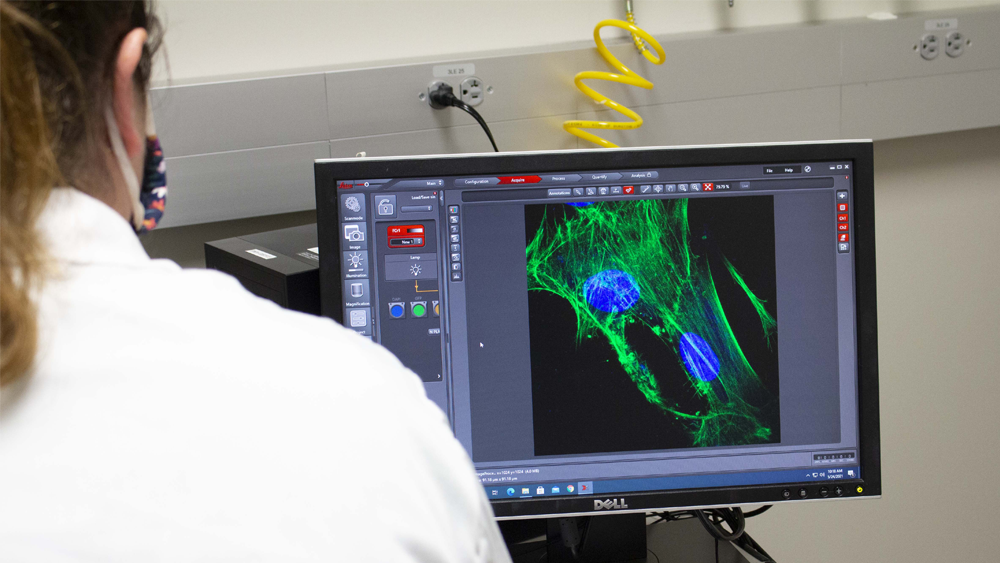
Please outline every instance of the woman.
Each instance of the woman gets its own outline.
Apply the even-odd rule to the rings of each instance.
[[[286,311],[245,291],[232,278],[210,271],[182,270],[172,262],[148,258],[135,233],[153,227],[163,210],[162,153],[153,136],[146,93],[160,25],[145,2],[1,2],[2,119],[0,341],[0,483],[0,544],[4,560],[366,560],[501,561],[509,559],[469,458],[451,434],[444,416],[424,395],[421,382],[386,351],[332,322]]]

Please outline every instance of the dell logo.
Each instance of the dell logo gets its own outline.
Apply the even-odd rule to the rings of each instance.
[[[611,499],[602,501],[600,500],[594,500],[594,510],[624,509],[628,508],[624,498],[619,499]]]

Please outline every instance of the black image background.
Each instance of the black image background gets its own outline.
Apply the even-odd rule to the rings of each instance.
[[[614,350],[602,334],[596,334],[576,347],[576,318],[572,307],[563,299],[546,291],[529,291],[529,305],[535,456],[693,448],[690,431],[680,422],[647,401],[618,362]],[[773,332],[769,349],[756,311],[745,292],[731,279],[722,257],[728,258],[757,297],[764,300],[766,310],[776,318],[776,297],[773,196],[767,196],[689,198],[688,216],[692,250],[698,255],[707,255],[716,291],[731,328],[748,361],[761,379],[768,396],[747,398],[761,408],[762,422],[772,429],[770,442],[780,442],[777,332]],[[696,396],[675,350],[667,347],[646,327],[637,322],[626,331],[626,337],[657,378],[663,396],[672,399],[682,412],[706,411],[706,403]],[[531,241],[543,222],[562,221],[563,211],[575,212],[563,204],[525,206],[526,241]]]

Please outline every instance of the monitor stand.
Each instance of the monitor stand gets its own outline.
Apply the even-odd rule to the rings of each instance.
[[[630,514],[555,518],[547,519],[547,562],[603,563],[629,561],[645,561],[647,553],[646,534],[646,516],[642,513]],[[575,546],[575,550],[570,548],[569,544]]]
[[[718,560],[715,555],[715,541],[697,519],[658,523],[647,527],[645,515],[626,514],[589,517],[501,521],[500,526],[515,563],[530,563],[560,561],[608,561],[623,562],[642,561],[666,563],[744,563],[755,560],[728,542],[718,542]],[[575,520],[581,541],[577,559],[572,559],[572,553],[563,543],[564,520]]]

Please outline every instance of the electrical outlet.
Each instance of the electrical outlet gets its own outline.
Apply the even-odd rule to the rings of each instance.
[[[460,86],[460,99],[470,106],[478,106],[484,101],[484,90],[482,81],[477,77],[473,76],[465,79]]]
[[[443,85],[451,89],[451,85],[447,81],[435,80],[428,85],[426,94],[422,92],[418,98],[422,101],[426,100],[431,107],[435,109],[442,109],[446,106],[435,103],[430,95],[431,92],[436,90]]]
[[[961,33],[957,31],[952,31],[945,37],[946,44],[945,51],[947,55],[953,58],[961,56],[967,43],[966,37]]]
[[[926,34],[921,39],[919,46],[919,51],[922,57],[927,60],[933,60],[939,55],[940,47],[940,42],[937,36],[933,34]]]

